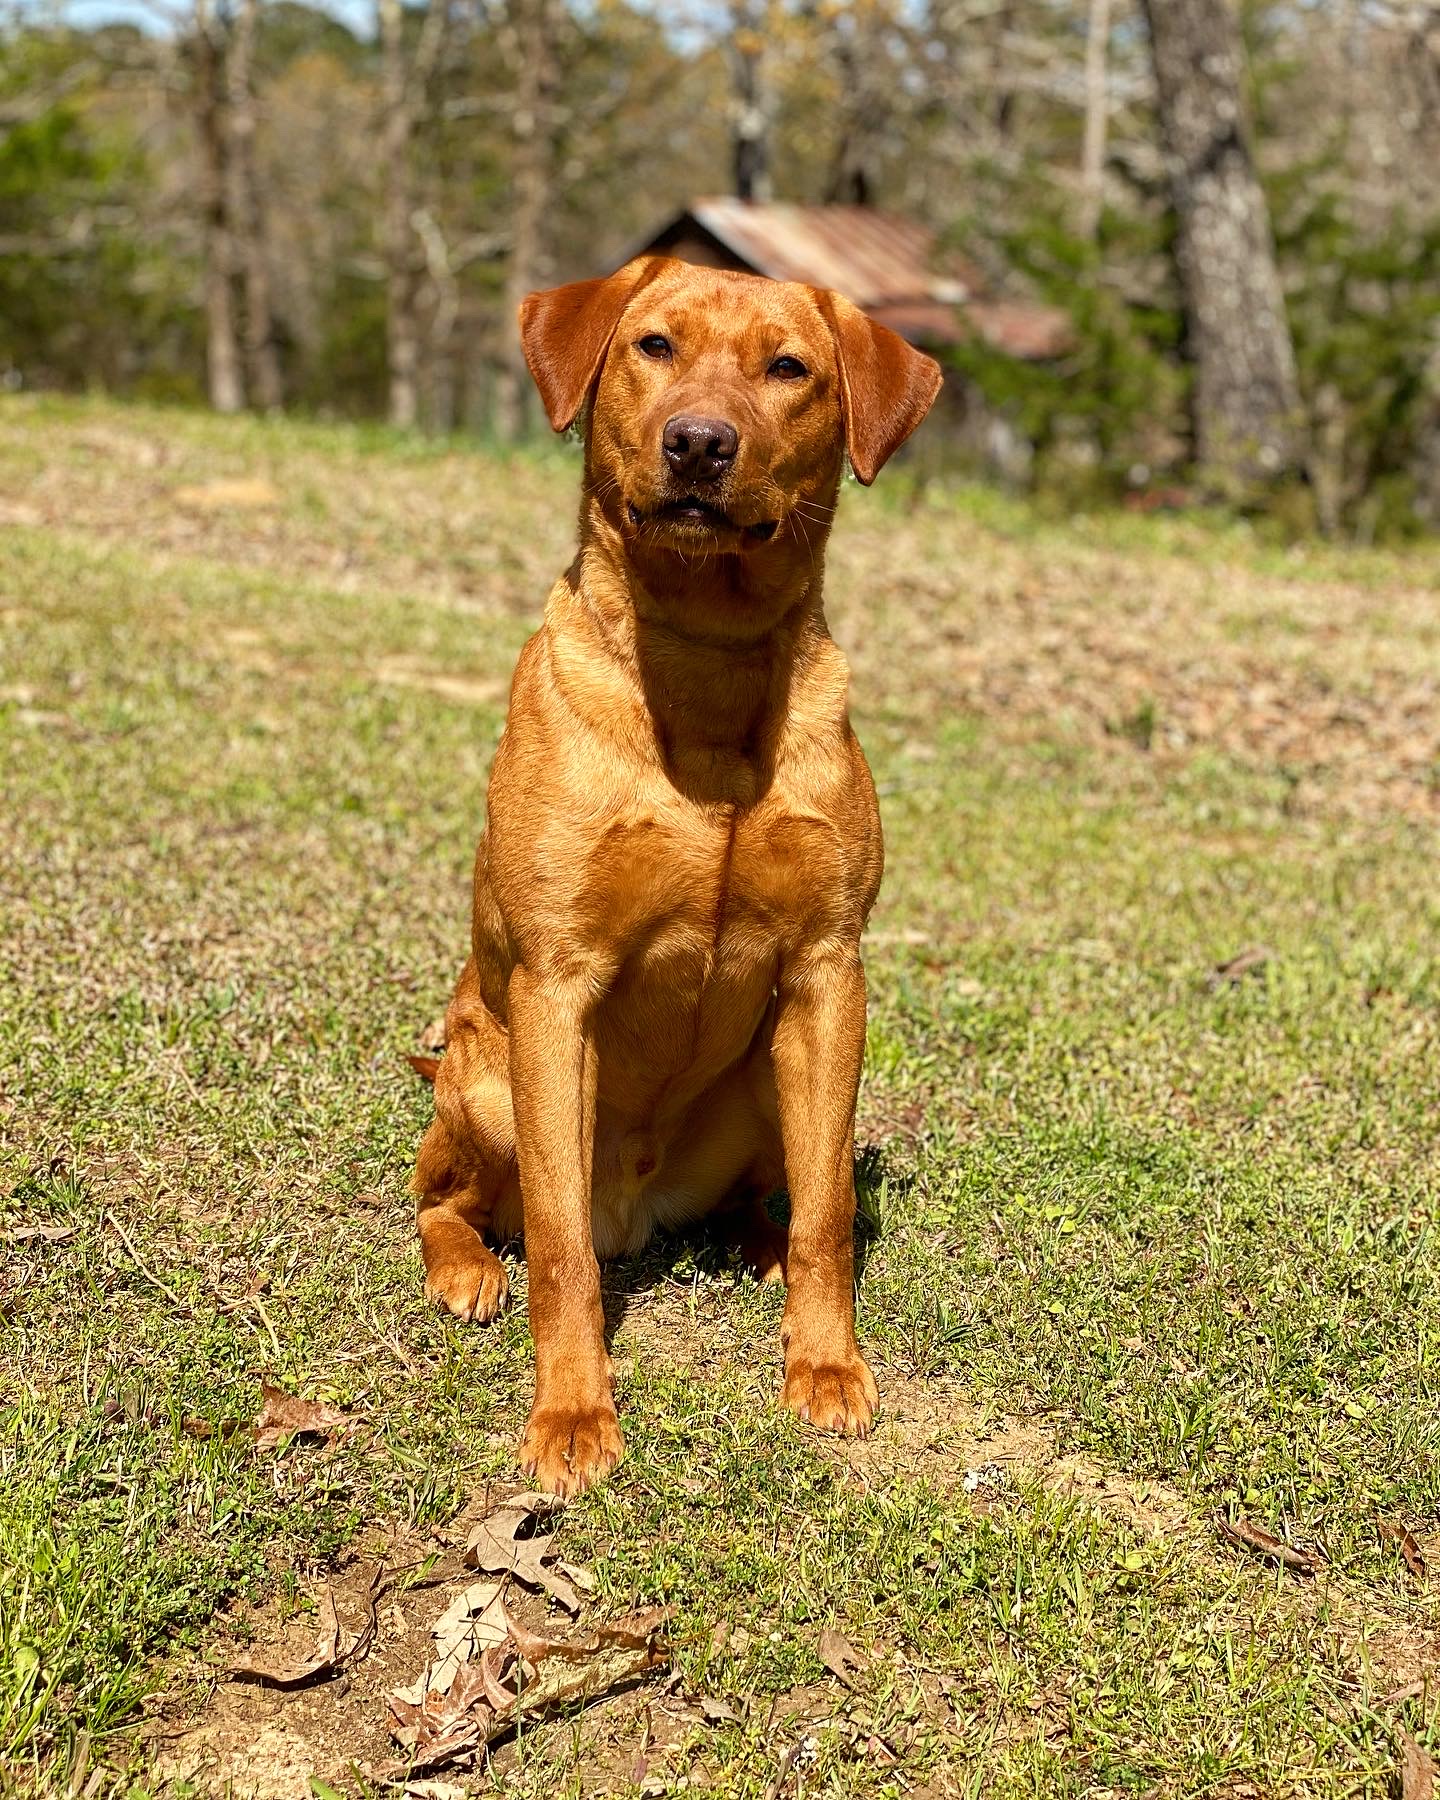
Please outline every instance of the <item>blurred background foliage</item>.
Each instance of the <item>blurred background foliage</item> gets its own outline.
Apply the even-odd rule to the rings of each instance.
[[[1075,503],[1182,504],[1197,491],[1196,324],[1186,305],[1174,179],[1151,48],[1152,13],[1176,0],[784,0],[647,4],[629,0],[363,0],[342,16],[290,0],[181,0],[80,14],[27,2],[0,15],[0,379],[10,388],[88,389],[236,407],[270,405],[508,438],[539,430],[508,325],[518,292],[612,267],[694,197],[734,191],[739,144],[763,141],[764,191],[779,200],[864,202],[922,220],[984,272],[995,293],[1059,304],[1074,324],[1064,357],[1025,364],[971,340],[950,358],[1023,454],[980,458],[995,475]],[[1245,126],[1268,214],[1299,393],[1294,449],[1266,485],[1263,504],[1290,529],[1386,539],[1440,529],[1440,8],[1422,0],[1241,0]]]

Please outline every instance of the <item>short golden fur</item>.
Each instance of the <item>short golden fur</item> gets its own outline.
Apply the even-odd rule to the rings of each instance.
[[[937,366],[843,300],[819,290],[646,258],[609,277],[530,296],[520,314],[526,355],[554,427],[587,419],[579,549],[519,660],[475,866],[472,948],[447,1016],[447,1045],[414,1178],[428,1295],[462,1319],[490,1320],[506,1299],[505,1268],[485,1242],[524,1234],[537,1365],[535,1397],[519,1456],[545,1489],[573,1493],[613,1466],[622,1449],[603,1328],[597,1257],[636,1251],[652,1232],[723,1208],[758,1273],[786,1281],[784,1405],[820,1426],[865,1433],[878,1398],[854,1332],[852,1134],[866,1016],[859,941],[881,879],[882,843],[873,783],[847,715],[847,664],[825,628],[820,577],[846,454],[865,483],[924,416],[940,385]],[[694,479],[663,446],[669,426],[726,420],[738,442],[728,461],[693,453]],[[785,1182],[792,1202],[788,1237],[768,1220],[764,1197]]]

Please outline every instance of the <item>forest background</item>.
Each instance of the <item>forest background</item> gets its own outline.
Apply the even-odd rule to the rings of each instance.
[[[287,0],[132,0],[53,7],[23,0],[0,14],[0,379],[9,389],[99,389],[134,397],[389,420],[398,426],[515,440],[540,430],[510,322],[525,290],[609,268],[694,198],[712,194],[876,205],[926,222],[1000,293],[1061,304],[1073,320],[1073,344],[1060,360],[1028,365],[969,342],[951,360],[1030,447],[1025,483],[1068,504],[1202,494],[1262,507],[1288,531],[1389,539],[1440,528],[1440,7],[1416,0],[1103,0],[516,0],[355,0],[332,11]]]

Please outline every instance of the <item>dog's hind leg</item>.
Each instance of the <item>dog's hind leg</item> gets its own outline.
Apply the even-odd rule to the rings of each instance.
[[[425,1295],[461,1319],[488,1322],[498,1314],[508,1295],[508,1277],[501,1261],[484,1242],[484,1232],[518,1221],[518,1179],[504,1034],[487,1013],[477,1017],[464,977],[447,1022],[447,1049],[435,1076],[436,1115],[421,1145],[411,1185],[417,1199],[417,1222],[426,1274]]]
[[[733,1243],[741,1260],[760,1282],[784,1284],[787,1278],[788,1230],[771,1217],[766,1204],[766,1196],[782,1185],[782,1179],[771,1179],[753,1171],[716,1211],[715,1224]]]
[[[752,1108],[754,1154],[741,1182],[722,1206],[722,1222],[733,1221],[734,1240],[740,1257],[761,1283],[787,1283],[789,1230],[775,1221],[766,1207],[766,1198],[785,1184],[785,1169],[772,1057],[767,1033],[749,1059],[745,1072],[745,1091]]]
[[[789,1232],[770,1217],[765,1198],[785,1185],[785,1169],[768,1045],[761,1043],[746,1063],[728,1072],[695,1103],[675,1149],[667,1155],[656,1184],[692,1198],[688,1206],[673,1209],[679,1218],[710,1211],[714,1228],[734,1244],[741,1259],[762,1282],[785,1282]]]

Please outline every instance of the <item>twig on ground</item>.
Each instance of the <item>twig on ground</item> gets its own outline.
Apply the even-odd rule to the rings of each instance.
[[[143,1277],[164,1296],[174,1308],[188,1315],[192,1309],[165,1283],[149,1268],[113,1211],[107,1209],[101,1216],[113,1228],[122,1241],[134,1265]]]

